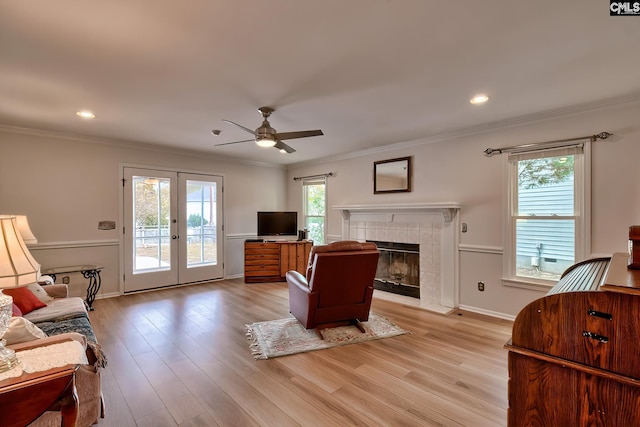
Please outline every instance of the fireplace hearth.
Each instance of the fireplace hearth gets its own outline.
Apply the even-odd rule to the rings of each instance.
[[[420,259],[419,244],[414,244],[379,241],[373,241],[369,241],[376,244],[380,253],[374,285],[375,289],[411,297],[420,299]]]

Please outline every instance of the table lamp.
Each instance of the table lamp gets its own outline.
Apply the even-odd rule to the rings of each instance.
[[[18,229],[26,245],[33,245],[37,243],[37,239],[31,230],[29,224],[28,220],[26,215],[15,215]]]
[[[18,361],[13,350],[5,347],[6,341],[2,338],[5,334],[11,320],[13,298],[2,293],[2,289],[21,286],[36,282],[39,265],[30,253],[19,231],[15,216],[5,215],[0,215],[0,372],[6,371],[16,366]]]

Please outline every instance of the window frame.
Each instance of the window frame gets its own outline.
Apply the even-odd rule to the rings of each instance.
[[[327,244],[327,216],[328,192],[327,177],[323,176],[319,177],[302,178],[302,189],[303,219],[304,228],[308,229],[308,218],[323,218],[323,225],[322,232],[323,242],[314,242],[314,244]],[[311,185],[324,185],[324,207],[323,205],[324,215],[308,215],[308,191],[306,187]],[[311,236],[307,236],[308,239]]]
[[[575,221],[574,262],[578,262],[589,257],[591,253],[591,142],[588,138],[579,142],[558,147],[543,149],[522,150],[506,156],[504,160],[505,187],[504,208],[505,217],[503,234],[504,238],[503,263],[503,272],[502,283],[507,286],[548,290],[558,282],[551,280],[547,280],[521,276],[516,275],[516,227],[518,200],[517,178],[518,180],[517,160],[513,160],[514,156],[537,153],[541,154],[541,157],[554,157],[561,154],[568,147],[581,147],[583,152],[574,154],[574,217]]]

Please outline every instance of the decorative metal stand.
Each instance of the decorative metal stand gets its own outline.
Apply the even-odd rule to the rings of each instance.
[[[94,311],[92,305],[99,290],[101,286],[101,279],[100,272],[101,268],[97,268],[93,269],[87,270],[82,270],[81,273],[83,277],[89,280],[86,295],[86,302],[89,311]]]
[[[90,265],[83,265],[79,266],[57,267],[42,270],[42,273],[51,276],[55,283],[57,274],[74,273],[81,273],[83,277],[89,280],[86,293],[85,303],[89,311],[95,310],[92,306],[96,296],[101,286],[101,279],[100,272],[103,268],[102,266]]]

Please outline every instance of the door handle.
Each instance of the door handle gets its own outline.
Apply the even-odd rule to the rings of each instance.
[[[175,240],[176,239],[179,237],[176,235],[172,235],[171,238]]]

